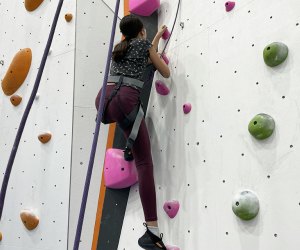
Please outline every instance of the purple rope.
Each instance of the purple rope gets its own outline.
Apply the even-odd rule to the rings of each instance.
[[[60,0],[54,18],[49,36],[48,41],[46,45],[39,69],[33,89],[25,110],[20,123],[15,140],[13,146],[9,159],[2,184],[0,196],[0,219],[1,221],[5,198],[6,192],[12,168],[19,144],[27,119],[33,103],[37,92],[39,87],[40,82],[47,59],[55,31],[58,20],[60,13],[64,0]]]
[[[114,40],[117,21],[120,2],[120,0],[116,0],[115,12],[114,17],[109,47],[105,72],[100,102],[98,109],[96,128],[95,129],[92,147],[90,155],[89,163],[87,173],[84,189],[82,201],[80,211],[77,227],[74,245],[73,250],[78,250],[79,246],[82,228],[84,217],[85,211],[88,195],[90,183],[94,162],[100,128],[100,126],[103,114],[104,103],[108,78],[111,56],[112,58],[112,52]]]

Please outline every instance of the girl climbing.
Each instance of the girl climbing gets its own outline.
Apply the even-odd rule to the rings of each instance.
[[[157,33],[152,43],[146,39],[146,31],[143,24],[140,19],[132,15],[123,17],[120,23],[120,29],[124,37],[122,41],[115,46],[112,55],[112,61],[106,94],[103,117],[102,122],[107,123],[117,122],[124,132],[128,139],[133,128],[133,122],[129,122],[128,117],[140,104],[140,83],[142,84],[142,77],[147,64],[151,62],[163,77],[168,78],[170,75],[170,71],[166,63],[162,60],[157,52],[159,41],[167,27],[163,25]],[[159,232],[157,217],[156,194],[153,173],[153,166],[150,143],[148,132],[144,118],[143,118],[140,125],[137,136],[132,146],[132,150],[127,151],[127,158],[130,158],[131,152],[135,161],[138,174],[139,184],[139,191],[144,213],[146,232],[138,241],[139,246],[145,249],[150,249],[157,250],[166,248],[162,240],[162,236]],[[98,94],[96,100],[96,107],[98,110],[102,88]]]

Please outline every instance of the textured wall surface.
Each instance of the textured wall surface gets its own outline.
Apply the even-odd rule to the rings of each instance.
[[[300,242],[299,235],[300,210],[299,181],[299,129],[300,111],[299,106],[300,82],[299,65],[300,17],[298,11],[300,4],[297,0],[279,1],[255,0],[237,1],[234,10],[228,14],[225,10],[225,1],[200,1],[192,0],[182,2],[173,36],[166,54],[170,57],[171,78],[164,81],[171,89],[169,96],[159,96],[153,87],[148,107],[147,122],[151,137],[156,183],[160,229],[164,234],[164,240],[167,244],[176,245],[182,249],[196,249],[219,250],[284,249],[297,250]],[[137,187],[132,187],[124,222],[119,249],[138,250],[137,240],[143,233],[143,216]],[[231,208],[232,199],[237,192],[244,189],[251,189],[259,196],[261,208],[260,213],[253,221],[243,222],[234,215]],[[257,113],[267,113],[275,119],[276,129],[272,137],[264,141],[257,141],[248,132],[248,123]],[[264,64],[262,53],[265,45],[277,41],[285,43],[289,48],[289,57],[283,64],[275,68],[270,68]],[[163,1],[159,14],[159,23],[172,27],[178,1]],[[162,208],[165,200],[177,199],[181,205],[178,216],[170,220]],[[192,103],[192,112],[186,115],[182,112],[182,105],[187,102]],[[184,29],[178,24],[184,22]],[[155,78],[163,80],[159,74]]]
[[[73,245],[85,181],[95,126],[96,111],[95,106],[95,98],[103,83],[107,56],[114,13],[110,10],[115,7],[111,2],[107,3],[102,1],[77,1],[76,41],[75,85],[74,96],[74,127],[72,149],[72,170],[71,185],[69,249],[73,249]],[[91,249],[93,237],[102,173],[108,130],[108,126],[102,124],[100,132],[91,182],[81,238],[80,249]],[[119,41],[121,37],[118,26],[115,38],[115,42]],[[121,0],[120,11],[124,8]]]
[[[76,3],[65,0],[52,45],[52,52],[48,57],[39,89],[39,99],[35,100],[27,121],[15,161],[8,186],[3,214],[0,225],[3,238],[0,248],[6,250],[52,249],[63,250],[67,249],[68,231],[69,195],[71,156],[72,126],[75,42],[75,20],[69,23],[65,22],[64,15],[67,12],[75,13]],[[4,60],[4,65],[0,65],[0,77],[3,78],[13,57],[21,48],[31,48],[33,59],[29,73],[23,85],[15,92],[24,99],[19,106],[15,107],[10,103],[9,97],[5,96],[1,88],[0,99],[0,162],[1,176],[3,176],[19,124],[27,102],[30,96],[44,50],[58,1],[44,1],[34,12],[27,12],[22,2],[16,1],[0,1],[0,60]],[[27,231],[20,219],[20,212],[24,209],[33,209],[40,218],[40,225],[33,231]],[[52,133],[52,140],[46,144],[41,144],[37,135],[48,131]]]

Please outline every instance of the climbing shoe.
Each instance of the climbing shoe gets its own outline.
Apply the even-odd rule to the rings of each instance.
[[[148,250],[157,250],[162,249],[166,250],[166,248],[163,242],[162,243],[163,234],[160,234],[160,237],[158,237],[149,230],[146,223],[143,224],[147,229],[144,235],[140,238],[139,237],[138,243],[141,248]]]

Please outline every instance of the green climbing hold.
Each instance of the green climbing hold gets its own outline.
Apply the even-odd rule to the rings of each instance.
[[[249,190],[245,190],[240,192],[234,197],[232,204],[232,209],[236,216],[243,220],[250,220],[256,217],[259,211],[259,201],[255,193]]]
[[[274,67],[284,62],[286,59],[288,55],[288,47],[284,44],[279,42],[275,42],[266,46],[263,52],[263,54],[264,60],[267,65],[271,67]]]
[[[261,113],[261,114],[256,115],[250,122],[248,126],[248,130],[252,136],[259,140],[262,140],[267,138],[271,136],[275,128],[275,123],[274,119],[270,116],[266,114]]]

